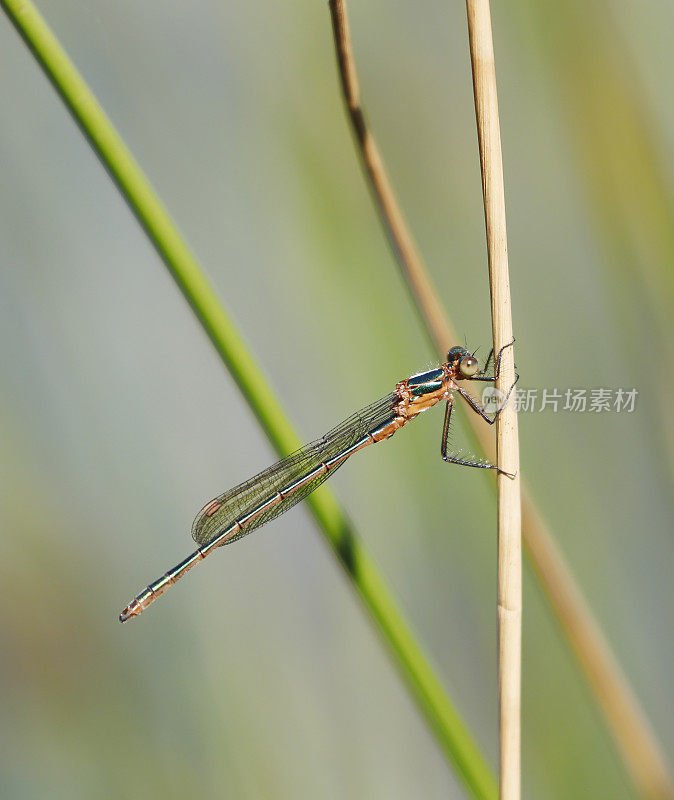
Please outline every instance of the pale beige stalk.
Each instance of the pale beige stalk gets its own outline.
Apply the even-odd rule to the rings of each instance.
[[[539,512],[524,480],[522,486],[522,533],[529,558],[547,598],[604,714],[608,728],[641,796],[650,800],[674,800],[674,785],[657,739],[569,569],[549,527]],[[438,299],[438,295],[416,247],[389,180],[375,140],[364,117],[349,32],[345,0],[330,0],[341,86],[365,171],[402,271],[420,314],[440,357],[444,359],[448,348],[460,340]],[[478,418],[471,414],[465,416],[482,450],[490,460],[494,459],[491,432]]]
[[[521,783],[521,641],[522,607],[521,522],[518,430],[515,404],[511,399],[498,417],[496,424],[497,464],[500,469],[516,475],[514,480],[499,472],[497,478],[498,524],[498,627],[499,741],[500,745],[499,788],[501,800],[519,800]],[[472,72],[483,190],[490,286],[494,353],[513,340],[508,264],[505,199],[496,78],[489,0],[466,0]],[[503,354],[497,388],[506,393],[515,378],[513,348],[508,348]]]

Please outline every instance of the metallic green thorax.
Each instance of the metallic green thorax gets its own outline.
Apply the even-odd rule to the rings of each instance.
[[[443,387],[443,381],[439,380],[437,381],[430,381],[411,388],[410,393],[414,396],[420,396],[435,392]]]
[[[407,381],[407,385],[410,387],[414,386],[418,386],[422,384],[429,384],[432,382],[436,382],[444,377],[443,369],[440,367],[426,372],[411,376]]]

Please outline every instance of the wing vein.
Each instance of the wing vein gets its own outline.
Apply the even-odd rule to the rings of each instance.
[[[355,413],[317,440],[308,444],[235,487],[219,495],[199,512],[192,526],[192,537],[199,545],[205,545],[238,520],[307,475],[322,463],[346,450],[366,434],[392,417],[392,409],[399,399],[396,393],[391,393]],[[303,499],[315,489],[344,462],[340,462],[329,470],[322,473],[277,502],[246,524],[237,535],[227,539],[227,544],[242,537],[282,514]]]

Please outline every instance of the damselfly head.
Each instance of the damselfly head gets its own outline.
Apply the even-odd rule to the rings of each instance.
[[[459,346],[455,346],[448,351],[447,358],[448,363],[458,368],[458,372],[457,377],[462,378],[471,378],[479,372],[479,365],[477,360],[474,355],[470,354],[466,348]]]

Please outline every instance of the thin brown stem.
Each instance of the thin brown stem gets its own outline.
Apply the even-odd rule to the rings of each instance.
[[[537,577],[605,717],[608,728],[641,796],[650,800],[674,800],[674,785],[657,739],[582,594],[576,584],[547,524],[538,511],[528,486],[522,481],[522,533],[527,554]],[[448,347],[459,340],[439,300],[427,270],[418,252],[392,188],[374,138],[365,120],[349,34],[345,0],[330,0],[331,11],[341,86],[363,166],[404,277],[411,291],[414,301],[439,355],[444,358]],[[472,415],[466,416],[480,448],[490,461],[494,460],[494,449],[490,432]]]
[[[647,719],[599,626],[589,610],[584,598],[535,504],[529,496],[522,509],[522,520],[529,557],[539,581],[544,586],[552,608],[579,662],[605,716],[607,723],[625,763],[641,796],[650,800],[673,800],[674,786],[664,755]],[[523,497],[528,488],[523,484]]]
[[[360,103],[360,92],[350,38],[347,14],[344,0],[330,0],[330,5],[338,64],[343,94],[363,165],[384,225],[406,281],[414,297],[435,347],[443,356],[457,340],[444,312],[432,283],[420,257],[391,185],[376,143],[368,127]]]

